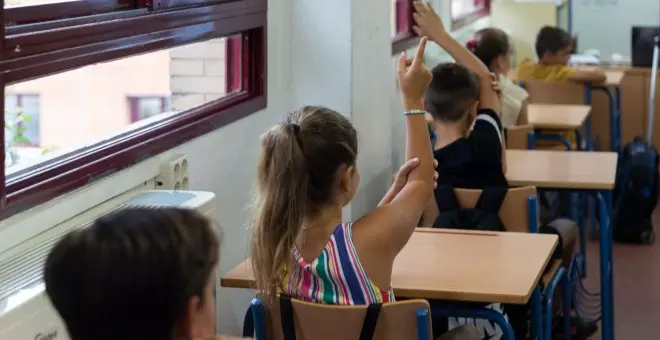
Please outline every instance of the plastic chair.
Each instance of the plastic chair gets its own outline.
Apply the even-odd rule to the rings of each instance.
[[[564,299],[563,310],[564,317],[563,322],[564,331],[568,332],[564,339],[570,339],[570,301],[571,283],[559,259],[550,263],[541,281],[545,288],[542,294],[542,302],[533,303],[534,312],[533,325],[533,338],[551,339],[552,309],[552,298],[557,287],[560,283],[565,291],[563,295]],[[509,232],[538,232],[539,228],[538,221],[538,215],[537,192],[535,187],[528,186],[517,188],[510,188],[505,197],[499,212],[500,219]],[[466,208],[475,207],[482,191],[470,189],[454,189],[460,206]],[[537,319],[541,316],[542,320]]]
[[[332,305],[306,302],[289,298],[292,323],[283,322],[282,316],[286,315],[288,303],[280,298],[272,307],[257,297],[252,300],[251,307],[253,315],[256,340],[292,340],[291,335],[285,336],[284,332],[290,332],[293,328],[295,340],[316,339],[358,339],[362,335],[363,327],[369,318],[376,322],[373,331],[373,339],[384,340],[414,339],[425,340],[431,340],[431,329],[430,306],[426,300],[408,300],[383,304],[374,317],[374,313],[368,312],[369,306]]]

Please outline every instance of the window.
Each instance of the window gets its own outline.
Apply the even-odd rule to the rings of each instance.
[[[128,101],[130,116],[130,121],[133,123],[138,121],[156,116],[156,115],[170,111],[170,101],[169,97],[163,96],[143,96],[141,97],[128,97]]]
[[[412,16],[414,9],[412,4],[414,0],[391,0],[391,25],[392,29],[391,32],[393,44],[393,53],[398,53],[414,45],[418,42],[418,38],[413,30],[414,21]]]
[[[491,0],[451,0],[451,7],[452,29],[455,30],[467,25],[480,18],[490,14],[490,4]]]
[[[83,14],[67,20],[42,15],[40,6],[74,3],[85,6],[120,2],[105,0],[73,0],[64,2],[48,0],[17,0],[6,4],[4,10],[6,20],[13,9],[27,11],[29,19],[14,21],[10,26],[0,30],[5,38],[0,57],[0,83],[4,87],[5,131],[5,166],[1,174],[4,185],[1,191],[0,219],[7,217],[77,188],[230,123],[266,106],[265,71],[266,0],[201,1],[195,0],[169,0],[140,5],[141,0],[130,2],[139,5],[135,11],[110,6],[93,17]],[[17,112],[21,113],[16,125],[12,128]]]

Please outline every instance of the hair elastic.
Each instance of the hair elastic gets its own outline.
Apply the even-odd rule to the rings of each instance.
[[[473,38],[469,40],[468,39],[467,44],[468,48],[469,48],[473,50],[477,48],[477,40],[474,38]]]

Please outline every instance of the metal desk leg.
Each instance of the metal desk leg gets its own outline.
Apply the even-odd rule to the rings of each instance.
[[[542,302],[543,298],[541,292],[540,286],[538,284],[534,290],[531,298],[532,302],[532,339],[536,339],[541,340],[543,335],[543,323]]]
[[[571,268],[568,268],[565,273],[562,282],[562,296],[563,300],[562,304],[563,324],[564,340],[571,340],[571,320],[570,311],[572,307],[572,295],[573,293],[571,281]]]
[[[432,315],[439,315],[447,317],[458,317],[478,319],[485,319],[493,322],[500,327],[503,333],[502,339],[507,340],[516,340],[514,334],[513,328],[503,315],[499,312],[489,308],[467,309],[452,308],[432,307]]]
[[[610,111],[610,115],[609,119],[610,125],[610,150],[615,152],[618,151],[617,138],[619,128],[617,124],[618,120],[617,113],[617,104],[613,95],[611,91],[606,87],[597,86],[591,88],[599,90],[605,93],[608,99]]]
[[[615,89],[615,94],[616,108],[617,114],[615,120],[615,122],[617,129],[616,137],[617,136],[615,147],[616,146],[615,152],[619,152],[621,148],[622,140],[622,106],[621,89],[618,85]]]
[[[575,130],[576,144],[576,151],[582,151],[582,137],[580,132],[579,129],[577,130]]]
[[[591,114],[585,120],[585,133],[586,149],[589,151],[593,151],[592,137],[591,130]],[[592,86],[589,84],[585,84],[585,105],[592,105]]]
[[[543,317],[544,323],[542,329],[544,333],[543,340],[552,340],[552,331],[553,309],[553,299],[554,293],[558,285],[565,280],[567,276],[563,267],[559,267],[559,268],[548,284],[544,291],[544,306]],[[565,295],[567,293],[561,292]]]
[[[602,191],[597,195],[599,204],[599,213],[601,221],[600,236],[600,255],[601,285],[602,324],[602,340],[613,340],[614,334],[613,283],[612,243],[612,235],[610,219],[612,204],[612,195],[611,191]]]

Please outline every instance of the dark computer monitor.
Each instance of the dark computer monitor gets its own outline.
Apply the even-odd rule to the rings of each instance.
[[[635,67],[652,67],[652,61],[654,45],[654,40],[656,36],[660,36],[660,26],[632,26],[632,46],[631,50],[632,66]]]

